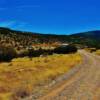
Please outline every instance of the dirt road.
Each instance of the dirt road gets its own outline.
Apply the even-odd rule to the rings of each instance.
[[[80,70],[72,76],[70,76],[70,79],[63,82],[58,86],[50,91],[51,92],[42,97],[37,100],[100,100],[100,57],[97,56],[86,52],[84,51],[79,51],[83,57],[84,59],[84,61],[82,65],[81,66]]]

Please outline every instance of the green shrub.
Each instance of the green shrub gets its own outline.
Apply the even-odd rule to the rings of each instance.
[[[12,60],[13,58],[17,57],[17,54],[14,48],[9,46],[0,46],[0,62],[3,61],[7,61],[7,62]]]
[[[54,49],[54,53],[60,54],[64,54],[73,53],[77,52],[77,48],[76,47],[72,45],[67,45],[69,46],[61,46]]]

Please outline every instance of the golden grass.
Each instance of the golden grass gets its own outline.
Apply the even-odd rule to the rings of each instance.
[[[62,55],[53,55],[45,57],[40,57],[32,58],[32,60],[31,61],[28,57],[24,58],[20,58],[14,59],[9,63],[1,63],[0,66],[0,100],[14,100],[11,98],[15,98],[19,96],[30,95],[35,88],[35,86],[42,82],[47,82],[54,79],[60,75],[64,74],[65,73],[70,70],[70,69],[76,65],[81,62],[81,57],[77,52],[76,54]]]
[[[95,54],[100,55],[100,50],[97,50],[95,53]]]
[[[95,52],[96,48],[84,48],[85,51],[90,52],[94,50]]]

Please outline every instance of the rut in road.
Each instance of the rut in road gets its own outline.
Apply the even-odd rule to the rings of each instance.
[[[70,80],[67,80],[61,83],[61,85],[55,88],[49,93],[42,97],[36,100],[100,100],[100,57],[97,56],[86,52],[84,51],[80,51],[80,53],[84,56],[85,62],[81,65],[81,69],[76,73],[75,74],[74,76],[69,76],[71,77]]]

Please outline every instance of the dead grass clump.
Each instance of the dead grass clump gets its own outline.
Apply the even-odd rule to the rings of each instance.
[[[29,94],[26,90],[20,90],[18,91],[17,91],[14,97],[23,99],[24,98],[30,95]]]

